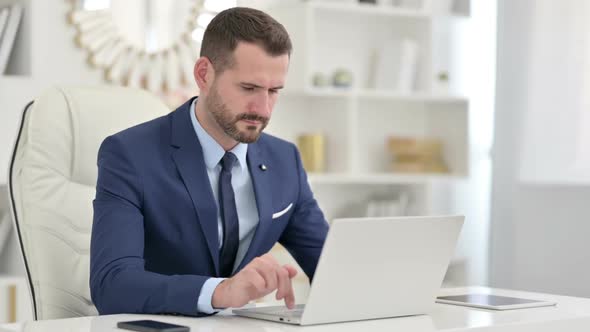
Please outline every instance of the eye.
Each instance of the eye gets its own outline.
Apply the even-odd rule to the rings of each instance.
[[[245,91],[249,92],[254,91],[255,88],[254,87],[246,86],[242,86],[242,89]]]
[[[269,92],[271,94],[278,94],[279,92],[279,90],[277,89],[270,89]]]

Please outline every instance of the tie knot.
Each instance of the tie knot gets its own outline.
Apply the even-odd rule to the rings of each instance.
[[[226,152],[221,161],[221,163],[222,169],[227,170],[231,170],[237,160],[237,157],[231,152]]]

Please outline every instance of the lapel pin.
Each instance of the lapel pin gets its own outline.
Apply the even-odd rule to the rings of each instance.
[[[266,171],[267,169],[266,165],[262,164],[258,167],[263,171]]]

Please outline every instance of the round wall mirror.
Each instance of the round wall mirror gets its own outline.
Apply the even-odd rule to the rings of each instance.
[[[69,21],[77,27],[76,43],[88,51],[88,61],[93,66],[104,69],[106,79],[116,84],[142,88],[155,92],[167,92],[174,91],[180,87],[193,84],[192,74],[194,62],[198,57],[202,36],[207,25],[218,12],[236,5],[237,0],[73,0]]]

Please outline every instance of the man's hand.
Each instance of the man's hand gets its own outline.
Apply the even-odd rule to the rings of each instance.
[[[256,258],[235,275],[219,284],[214,291],[212,299],[212,307],[217,308],[240,307],[251,301],[267,295],[277,289],[276,298],[278,300],[284,299],[286,306],[291,310],[294,306],[295,302],[293,289],[291,279],[297,274],[297,270],[293,267],[289,265],[280,266],[278,262],[269,254]]]

